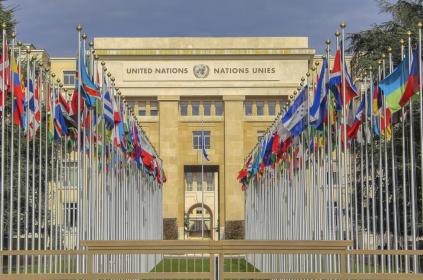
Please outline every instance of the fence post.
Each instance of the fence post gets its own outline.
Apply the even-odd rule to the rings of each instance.
[[[340,272],[340,279],[347,279],[347,249],[346,247],[343,253],[341,253]]]
[[[94,280],[93,269],[93,254],[89,253],[87,257],[87,274],[89,275],[87,275],[89,280]]]

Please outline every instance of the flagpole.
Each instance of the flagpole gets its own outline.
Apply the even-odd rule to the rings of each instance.
[[[202,215],[201,219],[202,223],[201,234],[203,240],[204,238],[204,191],[203,180],[204,182],[203,174],[204,170],[203,161],[203,150],[201,153],[201,195]],[[202,146],[205,144],[204,137],[204,135],[203,120],[201,122],[202,135],[201,133],[201,148],[204,149],[206,148]]]
[[[397,210],[397,202],[396,193],[398,189],[397,186],[397,173],[393,170],[396,170],[395,159],[394,131],[393,126],[393,116],[391,113],[391,118],[390,122],[392,127],[391,136],[391,153],[392,175],[392,188],[394,215],[393,213],[394,223],[394,249],[398,251],[398,231]],[[388,48],[389,54],[389,73],[393,73],[392,51],[391,47]],[[398,273],[399,271],[399,257],[397,254],[395,257],[395,272]]]
[[[1,127],[2,125],[1,132],[1,174],[0,197],[0,251],[4,250],[3,238],[4,234],[4,198],[5,166],[5,113],[6,109],[5,102],[5,63],[4,59],[5,55],[6,30],[6,23],[2,23],[2,45],[3,43],[2,51],[2,56],[3,60],[2,67],[2,106]],[[0,258],[0,274],[3,274],[3,258]]]
[[[422,23],[420,20],[417,25],[419,34],[418,39],[418,48],[419,66],[419,89],[420,95],[419,93],[420,113],[420,153],[421,151],[420,158],[420,166],[421,164],[420,173],[420,177],[422,181],[423,179],[423,127],[423,92],[422,87],[423,83],[422,64],[422,59],[421,61],[422,55]],[[423,198],[423,191],[422,193],[422,200]],[[422,218],[423,220],[423,216],[422,214]],[[420,184],[423,185],[423,183]]]
[[[386,223],[386,228],[387,250],[390,250],[390,222],[389,197],[389,179],[388,160],[387,145],[388,139],[388,135],[386,108],[386,98],[383,98],[382,106],[383,110],[382,114],[384,117],[384,144],[383,142],[384,153],[385,185],[385,201]],[[385,58],[386,58],[385,54],[382,54],[382,74],[384,79],[386,76],[386,63]],[[391,273],[391,256],[386,256],[387,259],[388,273]]]
[[[413,240],[412,245],[413,250],[416,250],[416,224],[415,191],[416,193],[415,184],[415,171],[414,148],[414,143],[413,120],[413,101],[411,98],[409,104],[410,111],[410,159],[411,169],[410,167],[411,175],[411,191],[412,223],[412,236]],[[409,73],[411,70],[411,60],[412,56],[411,41],[411,32],[409,31],[407,33],[408,37],[408,41]],[[413,273],[418,273],[417,260],[417,256],[413,254]]]
[[[8,249],[13,251],[13,209],[14,203],[13,195],[14,163],[14,157],[15,159],[14,150],[14,143],[15,145],[14,136],[14,129],[13,120],[14,110],[13,106],[14,94],[14,80],[12,77],[11,81],[11,118],[10,123],[11,129],[10,158],[11,162],[10,167],[10,189],[9,194],[10,198],[9,205],[9,244]],[[11,53],[11,61],[14,61],[14,55],[15,39],[16,35],[14,31],[12,34]],[[13,260],[12,256],[9,256],[9,261],[8,273],[11,274],[12,272],[12,260]],[[12,66],[9,60],[9,69],[13,70]],[[6,63],[4,55],[3,57],[3,65]],[[5,99],[2,104],[5,109]],[[19,219],[17,219],[17,223],[19,223]],[[9,73],[10,76],[10,70]]]
[[[25,118],[26,126],[26,132],[25,136],[26,140],[26,177],[25,184],[26,182],[25,195],[25,237],[24,244],[25,250],[28,250],[28,241],[29,235],[28,237],[29,225],[29,113],[28,115],[29,109],[29,104],[28,100],[29,96],[29,83],[30,55],[31,51],[28,45],[26,50],[27,58],[27,74],[26,80],[27,82],[25,98],[27,103],[26,106],[26,114]],[[25,259],[25,267],[24,269],[26,275],[28,271],[28,257],[26,254]]]

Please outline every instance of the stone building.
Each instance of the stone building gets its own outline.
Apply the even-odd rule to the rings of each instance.
[[[164,161],[167,180],[164,187],[164,215],[165,235],[169,238],[201,238],[201,219],[205,220],[204,236],[216,239],[243,238],[244,220],[244,196],[236,177],[245,157],[270,125],[285,104],[288,96],[298,87],[301,78],[305,76],[315,57],[315,50],[308,47],[308,37],[265,37],[185,38],[94,38],[95,52],[115,78],[116,85],[134,109],[150,140]],[[66,88],[73,88],[75,76],[75,58],[53,58],[51,60],[51,71],[61,78]],[[200,136],[203,129],[209,161],[202,158]],[[201,202],[204,193],[204,214]],[[203,177],[201,167],[203,162]]]

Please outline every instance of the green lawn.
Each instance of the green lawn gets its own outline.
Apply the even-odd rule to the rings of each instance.
[[[157,272],[210,272],[209,258],[203,258],[200,257],[196,258],[166,258],[157,264],[155,268],[152,269],[152,271]],[[254,266],[249,263],[244,259],[238,258],[226,258],[224,261],[224,271],[229,272],[254,272]],[[255,271],[258,272],[257,268]]]

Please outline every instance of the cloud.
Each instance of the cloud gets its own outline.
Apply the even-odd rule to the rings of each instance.
[[[286,0],[218,0],[211,1],[189,0],[130,0],[120,1],[112,0],[108,1],[102,0],[16,0],[5,4],[17,5],[16,19],[18,20],[17,33],[20,40],[32,43],[38,47],[46,49],[52,56],[69,56],[75,54],[77,41],[75,26],[80,22],[89,36],[102,36],[119,37],[132,36],[136,37],[151,36],[159,37],[170,36],[309,36],[310,46],[322,51],[326,37],[333,37],[334,31],[338,28],[340,21],[345,20],[348,24],[348,32],[355,32],[366,28],[373,23],[387,20],[386,15],[379,14],[376,2],[369,0],[357,0],[353,1],[339,0],[321,0],[317,1],[303,0],[290,1]]]

